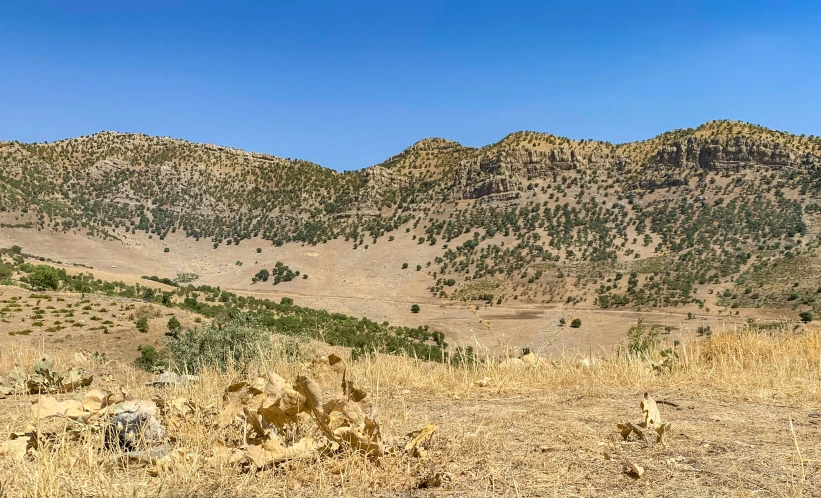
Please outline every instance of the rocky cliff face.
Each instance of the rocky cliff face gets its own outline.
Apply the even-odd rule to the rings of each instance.
[[[588,168],[607,168],[622,165],[627,160],[620,156],[616,156],[601,148],[594,148],[590,150],[583,150],[570,146],[558,146],[548,151],[537,150],[521,147],[484,154],[470,160],[463,160],[455,172],[446,197],[451,200],[474,199],[490,196],[498,196],[505,199],[515,197],[516,192],[522,190],[522,184],[534,179],[551,179],[558,173]]]
[[[756,166],[764,166],[777,169],[805,164],[819,164],[819,157],[809,152],[802,154],[783,144],[767,140],[748,137],[735,137],[720,144],[716,141],[691,137],[687,139],[675,141],[659,149],[649,162],[654,169],[671,168],[705,169],[715,171],[737,171]]]
[[[369,207],[376,207],[385,196],[391,193],[408,187],[411,183],[411,179],[405,176],[392,172],[391,170],[381,166],[373,166],[362,171],[362,176],[363,188],[357,196],[358,201],[363,205]]]
[[[692,136],[658,142],[642,152],[626,146],[613,147],[597,142],[574,142],[552,146],[547,150],[517,146],[500,148],[494,151],[485,149],[481,155],[460,162],[453,174],[451,184],[446,187],[445,199],[452,200],[489,198],[496,199],[509,199],[515,197],[525,183],[536,179],[549,180],[562,172],[584,169],[611,169],[631,177],[629,184],[644,188],[661,188],[682,185],[690,174],[704,170],[731,173],[759,167],[778,169],[814,166],[821,166],[821,158],[816,152],[801,150],[788,144],[771,138],[740,135],[720,139]]]
[[[374,166],[363,171],[363,182],[371,189],[377,191],[382,191],[391,189],[395,189],[407,187],[410,182],[408,177],[394,173],[388,169],[380,166]]]
[[[520,182],[514,177],[513,170],[520,163],[503,152],[492,155],[481,155],[474,159],[462,161],[454,173],[453,179],[446,195],[448,200],[474,199],[502,194],[501,197],[515,196],[521,187]]]

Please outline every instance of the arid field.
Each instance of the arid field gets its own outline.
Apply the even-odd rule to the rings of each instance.
[[[253,445],[251,423],[219,425],[214,416],[230,404],[222,391],[232,383],[276,373],[292,384],[302,375],[315,379],[325,399],[339,389],[339,372],[326,364],[333,349],[317,343],[302,343],[296,355],[279,347],[244,371],[204,371],[196,383],[162,388],[144,386],[154,376],[134,369],[130,362],[93,358],[64,345],[43,350],[35,345],[2,349],[0,373],[31,364],[44,354],[53,355],[55,371],[78,366],[94,376],[92,384],[75,392],[52,395],[59,399],[77,398],[92,389],[126,393],[128,399],[152,399],[166,408],[158,418],[166,427],[170,457],[150,462],[124,461],[113,451],[103,449],[102,414],[83,425],[64,417],[37,420],[38,399],[48,395],[16,394],[0,400],[3,460],[0,475],[4,496],[624,496],[761,496],[808,497],[821,495],[821,339],[817,332],[722,330],[706,340],[685,342],[670,365],[653,369],[661,357],[638,358],[616,353],[591,356],[569,355],[528,363],[489,357],[471,365],[452,366],[382,355],[364,358],[348,364],[347,378],[368,394],[379,422],[384,452],[372,455],[346,444],[258,467],[252,462],[231,463],[234,453]],[[654,434],[623,439],[616,424],[642,421],[640,405],[644,391],[657,400],[662,422],[672,424],[661,443]],[[300,417],[298,425],[278,435],[284,445],[302,437],[325,438],[312,417]],[[407,443],[430,423],[437,427],[414,451],[406,451]],[[27,435],[39,434],[35,447],[11,446]],[[19,438],[6,443],[8,434],[17,434]],[[640,467],[640,477],[629,465]]]

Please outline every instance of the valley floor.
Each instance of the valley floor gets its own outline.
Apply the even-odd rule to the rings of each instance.
[[[346,242],[334,241],[316,246],[288,245],[276,248],[266,241],[247,241],[241,245],[213,249],[210,243],[172,234],[164,241],[139,237],[122,241],[104,241],[70,233],[64,234],[17,229],[0,230],[0,248],[19,244],[27,252],[65,263],[62,267],[70,273],[90,272],[102,280],[146,283],[139,278],[144,275],[172,278],[181,272],[196,273],[200,278],[193,284],[218,286],[234,293],[276,300],[289,296],[299,305],[410,327],[426,326],[444,332],[451,345],[470,345],[501,350],[527,347],[548,354],[576,351],[588,352],[611,348],[620,344],[627,329],[641,319],[647,324],[670,328],[669,342],[694,336],[698,328],[708,326],[714,329],[742,326],[750,319],[766,322],[778,321],[795,313],[788,310],[766,309],[721,310],[714,306],[711,312],[694,307],[601,310],[588,302],[576,305],[505,302],[501,305],[485,306],[433,297],[428,290],[431,280],[423,271],[402,270],[397,261],[408,260],[412,266],[434,258],[425,246],[413,247],[401,246],[404,252],[397,254],[386,244],[376,244],[368,250],[351,251]],[[259,269],[272,267],[278,260],[311,275],[309,279],[299,279],[276,286],[266,283],[251,284],[251,278]],[[562,318],[568,323],[578,317],[583,325],[577,329],[559,326]],[[419,304],[422,310],[415,314],[410,311],[412,304]],[[169,253],[163,253],[163,246],[171,247]]]

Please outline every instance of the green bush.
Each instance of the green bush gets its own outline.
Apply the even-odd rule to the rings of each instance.
[[[580,319],[578,318],[576,318],[571,321],[570,327],[575,328],[580,328],[582,323]]]
[[[252,361],[271,350],[270,332],[266,331],[259,319],[244,314],[238,317],[230,318],[224,323],[213,322],[208,325],[185,330],[172,337],[163,338],[172,360],[174,370],[187,373],[196,373],[205,368],[213,367],[225,371],[231,366],[242,370]]]
[[[421,310],[420,306],[417,304],[413,304],[411,307],[411,312],[414,313],[419,313]]]
[[[147,333],[149,330],[149,326],[148,319],[145,317],[140,317],[136,322],[136,326],[139,332],[143,333]]]
[[[168,361],[168,353],[164,350],[159,351],[151,346],[138,346],[138,351],[140,352],[140,356],[134,361],[136,367],[149,372],[161,371],[166,369]]]
[[[181,325],[178,319],[174,316],[172,316],[169,320],[167,324],[167,327],[169,331],[179,330],[181,327]]]
[[[799,316],[802,322],[807,323],[811,322],[814,318],[811,312],[807,311],[806,311],[799,313]]]
[[[0,280],[6,280],[11,278],[13,274],[13,267],[10,265],[4,263],[0,263]]]

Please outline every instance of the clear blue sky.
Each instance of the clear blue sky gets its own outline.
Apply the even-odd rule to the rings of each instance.
[[[372,0],[325,1],[95,0],[18,0],[0,4],[0,140],[49,141],[107,130],[144,132],[310,160],[335,169],[356,169],[379,162],[424,137],[439,136],[478,146],[497,141],[509,132],[525,129],[619,142],[648,138],[666,130],[697,125],[712,118],[738,119],[792,132],[821,135],[821,2],[815,0],[484,1]]]

